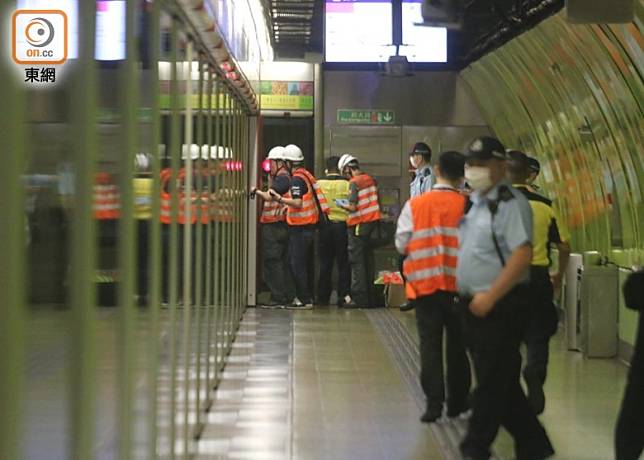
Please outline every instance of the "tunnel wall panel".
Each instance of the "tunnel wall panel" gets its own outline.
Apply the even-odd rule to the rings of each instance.
[[[641,263],[644,208],[643,196],[644,178],[644,156],[642,152],[644,87],[642,77],[644,62],[642,51],[642,20],[644,16],[644,4],[641,0],[636,6],[636,16],[633,23],[609,25],[573,25],[566,22],[563,13],[552,17],[535,28],[469,66],[461,74],[479,105],[484,118],[499,138],[509,147],[521,149],[537,157],[542,164],[540,183],[546,193],[555,199],[555,204],[570,227],[574,251],[598,250],[610,257],[612,248],[635,249],[634,263]]]

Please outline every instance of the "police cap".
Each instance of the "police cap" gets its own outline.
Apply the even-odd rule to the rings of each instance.
[[[412,150],[410,151],[409,155],[414,155],[418,154],[423,155],[431,155],[431,149],[426,143],[422,142],[417,142],[414,146]]]
[[[535,158],[531,157],[527,157],[528,165],[531,171],[536,172],[538,175],[540,172],[540,165],[539,161]]]
[[[504,160],[506,159],[506,150],[502,143],[498,139],[487,136],[483,136],[477,138],[472,141],[464,153],[467,160],[490,160],[494,158]]]

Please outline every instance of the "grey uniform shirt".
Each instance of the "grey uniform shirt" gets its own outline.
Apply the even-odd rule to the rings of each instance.
[[[410,185],[410,197],[412,198],[420,195],[430,190],[434,185],[435,181],[435,177],[431,168],[428,164],[416,170],[416,175],[414,179]]]
[[[492,214],[487,204],[497,199],[500,185],[504,185],[514,197],[506,201],[500,200],[494,220],[493,226],[502,253],[506,262],[512,253],[521,245],[532,242],[532,212],[528,201],[522,193],[514,188],[507,182],[503,181],[495,186],[483,197],[478,191],[471,194],[472,207],[462,220],[459,231],[459,238],[460,246],[458,254],[458,262],[456,275],[458,292],[464,295],[471,295],[489,290],[491,286],[500,273],[503,267],[494,245],[492,237]],[[529,273],[527,269],[522,282],[528,281]]]

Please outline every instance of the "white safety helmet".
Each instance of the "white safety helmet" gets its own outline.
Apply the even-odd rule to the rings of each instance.
[[[198,145],[194,144],[186,145],[188,144],[183,144],[182,147],[182,160],[190,159],[195,160],[199,158],[200,154],[200,148]]]
[[[338,162],[338,168],[341,173],[343,170],[349,163],[358,161],[357,158],[349,154],[343,154]]]
[[[300,162],[304,161],[304,157],[302,151],[298,146],[293,144],[290,144],[284,147],[284,154],[283,159],[294,162]]]
[[[276,146],[272,148],[271,148],[268,154],[267,159],[272,160],[284,160],[285,154],[285,147],[280,146]]]

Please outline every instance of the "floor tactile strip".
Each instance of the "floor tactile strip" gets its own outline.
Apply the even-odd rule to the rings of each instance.
[[[390,354],[419,409],[419,413],[425,410],[425,398],[418,377],[420,373],[420,359],[417,341],[393,314],[387,309],[366,310],[367,315]],[[444,416],[439,423],[430,424],[431,431],[438,445],[445,460],[458,460],[462,457],[459,452],[459,444],[466,431],[466,421],[462,419],[451,419]],[[499,456],[493,455],[493,459],[500,460]]]

